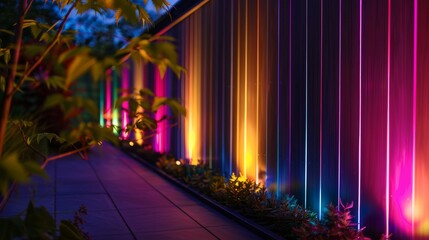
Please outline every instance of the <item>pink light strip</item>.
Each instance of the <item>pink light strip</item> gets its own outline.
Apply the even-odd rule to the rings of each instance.
[[[128,134],[126,131],[126,130],[128,123],[128,111],[127,113],[128,106],[128,102],[126,101],[125,100],[122,104],[122,112],[121,116],[122,124],[122,131],[121,129],[122,134],[121,134],[123,138],[127,138]],[[125,68],[123,69],[122,70],[122,92],[123,90],[122,96],[126,96],[129,86],[129,69]]]
[[[414,236],[415,218],[415,165],[416,161],[415,157],[416,141],[416,114],[417,102],[416,104],[417,98],[417,41],[418,33],[417,35],[418,19],[418,0],[414,0],[414,20],[413,33],[414,37],[413,42],[413,127],[412,132],[413,130],[413,135],[412,164],[412,221],[411,225],[412,231],[412,236]]]
[[[339,3],[339,49],[338,60],[339,62],[338,79],[339,88],[338,93],[338,173],[337,194],[337,209],[340,210],[341,194],[340,196],[341,190],[341,183],[340,185],[341,179],[341,100],[342,86],[341,71],[342,63],[341,65],[342,45],[341,41],[342,39],[342,0],[340,0]]]
[[[390,93],[391,77],[390,73],[391,65],[391,12],[391,0],[388,0],[388,31],[387,42],[388,40],[387,47],[387,103],[387,134],[386,139],[387,137],[386,152],[386,190],[385,188],[386,193],[385,197],[386,211],[385,219],[386,223],[385,235],[389,237],[389,221],[390,205],[389,201],[390,191],[390,177],[389,173],[390,167]]]
[[[359,125],[358,156],[358,204],[357,202],[358,207],[357,212],[358,210],[357,217],[357,229],[361,229],[361,167],[362,137],[362,0],[360,0],[359,5]]]

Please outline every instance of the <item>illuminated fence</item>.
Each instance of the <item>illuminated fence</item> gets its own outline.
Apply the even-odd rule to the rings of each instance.
[[[429,171],[429,9],[429,2],[421,0],[266,0],[230,1],[212,0],[165,33],[176,38],[181,64],[188,70],[179,81],[170,73],[162,81],[154,69],[144,72],[142,66],[136,64],[122,77],[136,87],[149,86],[158,94],[176,97],[187,107],[187,117],[180,120],[178,128],[159,126],[159,135],[155,137],[154,144],[157,150],[174,153],[179,157],[190,159],[193,163],[202,160],[228,174],[237,172],[277,189],[277,194],[288,193],[296,196],[301,204],[321,215],[328,203],[354,202],[354,215],[360,227],[366,226],[369,234],[393,233],[398,240],[413,233],[417,236],[429,236],[429,175],[425,173]],[[114,79],[102,88],[111,92]],[[100,105],[110,106],[108,101]]]

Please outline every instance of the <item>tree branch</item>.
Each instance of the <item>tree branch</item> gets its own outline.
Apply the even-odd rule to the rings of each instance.
[[[14,89],[11,95],[15,94],[32,72],[41,64],[43,60],[48,54],[56,44],[58,42],[62,32],[64,28],[68,18],[78,2],[77,0],[70,8],[66,14],[56,34],[54,39],[48,46],[44,52],[41,56],[32,66],[24,75],[20,80]]]
[[[24,11],[23,16],[25,17],[29,11],[30,10],[32,3],[33,5],[34,0],[30,0],[30,1],[27,5],[27,6]]]
[[[26,141],[28,140],[24,132],[20,126],[17,126],[19,130],[20,131],[23,138],[24,144],[30,149],[35,152],[35,153],[43,158],[43,161],[46,161],[47,157],[37,149],[32,146]]]

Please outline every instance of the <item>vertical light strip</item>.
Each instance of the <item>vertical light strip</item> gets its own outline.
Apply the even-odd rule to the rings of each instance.
[[[233,84],[234,81],[233,76],[233,70],[234,42],[234,10],[234,1],[231,1],[231,13],[230,18],[231,16],[230,46],[231,47],[230,52],[230,63],[231,61],[230,70],[230,130],[229,132],[230,134],[229,138],[230,142],[230,151],[229,156],[230,154],[229,171],[229,175],[233,174],[232,173],[233,152],[233,133],[232,135],[233,127],[233,110],[234,106],[233,99],[233,89],[234,91]]]
[[[113,81],[112,82],[112,104],[113,102],[112,111],[112,122],[114,133],[118,134],[119,120],[118,111],[117,109],[113,107],[117,100],[118,76],[117,70],[115,67],[112,72]]]
[[[280,100],[279,102],[280,96],[280,43],[280,0],[278,0],[277,3],[277,36],[277,121],[276,125],[277,129],[276,138],[277,147],[276,149],[277,153],[276,160],[277,160],[276,165],[276,194],[279,199],[280,195],[280,188],[281,184],[280,177],[280,105]]]
[[[241,39],[240,31],[241,23],[240,19],[241,17],[240,10],[241,12],[240,6],[240,2],[242,1],[237,1],[237,55],[237,67],[236,69],[237,73],[237,77],[236,82],[237,80],[236,101],[236,126],[235,124],[236,132],[236,159],[238,171],[239,171],[241,166],[239,164],[242,159],[240,159],[240,152],[239,154],[240,148],[240,100],[240,83],[241,78],[240,73],[241,61],[241,53],[240,49]]]
[[[390,177],[389,173],[390,165],[390,90],[391,78],[390,74],[391,54],[391,36],[390,38],[391,32],[391,0],[388,0],[388,20],[387,53],[387,111],[386,122],[387,126],[386,143],[386,170],[385,168],[386,177],[385,182],[386,180],[385,198],[386,210],[385,208],[386,213],[385,217],[386,225],[385,236],[389,236],[389,213],[390,209],[389,202],[390,191],[389,186],[390,181],[389,177]]]
[[[292,138],[292,0],[290,0],[289,5],[289,21],[290,19],[289,26],[289,126],[288,147],[288,151],[289,171],[288,175],[289,181],[288,183],[289,187],[289,193],[291,189],[291,156],[292,144],[291,146]]]
[[[323,128],[323,0],[321,0],[320,13],[321,14],[320,19],[321,19],[320,24],[320,111],[319,128],[320,126],[319,133],[319,219],[323,218],[322,217],[322,157],[323,159],[322,154],[323,153],[322,148],[322,142],[323,136],[322,138]]]
[[[104,127],[105,126],[104,119],[104,96],[104,87],[105,81],[99,81],[99,91],[100,95],[99,98],[99,122],[100,126]]]
[[[304,188],[305,193],[304,194],[304,208],[307,208],[308,183],[308,0],[306,0],[306,13],[305,18],[306,16],[305,29],[305,171],[304,175],[305,179],[304,178],[305,183]]]
[[[248,116],[248,105],[247,101],[248,93],[248,3],[246,0],[245,5],[245,33],[244,38],[245,36],[244,69],[244,139],[243,150],[244,164],[243,168],[244,174],[247,178],[247,170],[248,162],[252,156],[249,155],[247,149],[247,145],[248,121],[249,121]]]
[[[339,86],[338,95],[338,172],[337,193],[337,209],[340,210],[341,196],[341,142],[341,107],[342,85],[342,64],[341,60],[342,50],[342,0],[339,0],[339,47],[338,62],[339,60],[338,69],[338,82]]]
[[[265,161],[266,169],[265,168],[266,173],[265,180],[267,180],[270,173],[268,167],[269,167],[268,160],[268,153],[270,149],[268,145],[269,141],[268,140],[270,136],[269,133],[268,129],[269,109],[269,91],[270,87],[269,82],[269,70],[268,72],[269,66],[269,51],[265,51],[265,55],[266,59],[265,64],[266,71],[265,72],[265,94],[266,98],[265,105],[265,109],[267,109],[267,112],[265,116],[265,121],[266,125],[265,130],[266,147],[265,145],[266,153],[266,157]],[[270,33],[269,30],[269,22],[270,10],[268,1],[265,1],[266,5],[266,27],[265,25],[266,44],[268,44],[269,40]],[[267,183],[267,186],[272,183],[270,182],[271,183]]]
[[[362,139],[362,0],[360,0],[359,3],[359,113],[358,142],[358,200],[357,207],[357,229],[360,229],[361,223],[361,161]]]
[[[414,236],[415,218],[415,167],[416,161],[415,157],[416,147],[416,114],[417,102],[416,104],[417,98],[417,41],[418,33],[417,35],[418,20],[417,15],[418,17],[418,0],[414,0],[414,11],[413,42],[413,136],[412,163],[412,220],[411,224],[412,232],[412,236]]]
[[[129,102],[125,101],[122,103],[121,118],[122,123],[121,126],[121,136],[125,139],[127,138],[128,134],[126,131],[127,130],[128,120],[128,110],[127,112],[128,107],[128,103]],[[125,97],[127,93],[129,86],[129,69],[127,68],[123,68],[122,71],[122,82],[121,80],[122,86],[122,96]]]
[[[260,65],[259,67],[260,46],[260,5],[260,0],[257,0],[257,24],[256,22],[257,27],[256,40],[257,40],[256,47],[256,85],[256,109],[257,107],[256,114],[256,149],[257,147],[256,156],[256,168],[255,177],[256,183],[259,183],[259,85],[260,81],[259,72]]]
[[[104,117],[106,120],[106,125],[109,129],[111,127],[112,123],[112,108],[111,110],[112,102],[112,69],[108,69],[106,72],[106,78],[105,85],[106,83],[105,92],[105,102]]]

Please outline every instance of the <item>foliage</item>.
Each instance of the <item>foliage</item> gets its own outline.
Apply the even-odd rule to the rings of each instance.
[[[233,174],[227,179],[219,173],[211,169],[201,161],[196,165],[191,165],[182,159],[176,159],[172,156],[163,155],[155,152],[149,148],[142,150],[138,146],[132,147],[126,146],[128,153],[130,149],[136,152],[146,161],[147,160],[155,165],[167,173],[175,177],[189,186],[210,197],[222,204],[233,209],[287,239],[366,239],[362,232],[364,229],[356,230],[356,225],[351,221],[352,219],[350,212],[352,205],[342,205],[341,210],[331,204],[322,221],[318,221],[317,214],[305,209],[299,205],[294,197],[287,196],[277,199],[274,193],[268,191],[264,186],[242,176]]]
[[[7,189],[12,182],[28,182],[31,174],[47,175],[39,165],[48,160],[48,153],[59,153],[62,148],[91,145],[102,140],[108,140],[114,143],[118,142],[112,128],[101,127],[97,122],[98,110],[93,102],[79,96],[76,81],[84,76],[91,76],[95,82],[103,78],[107,70],[113,67],[120,69],[122,64],[130,58],[141,58],[145,61],[158,65],[163,74],[168,66],[178,75],[183,69],[177,65],[177,55],[171,38],[144,36],[131,39],[127,45],[115,52],[101,52],[85,46],[75,44],[76,31],[72,29],[64,30],[71,13],[84,14],[90,12],[101,14],[113,12],[116,23],[122,20],[138,25],[152,22],[144,8],[128,0],[107,1],[103,0],[53,0],[49,1],[29,0],[12,1],[7,0],[0,3],[1,9],[11,9],[8,20],[1,16],[0,43],[0,188],[2,195],[6,196]],[[44,207],[38,208],[29,203],[25,218],[18,216],[7,219],[0,219],[1,237],[6,239],[25,236],[31,239],[50,239],[55,236],[55,223]],[[81,239],[86,236],[82,231],[78,231],[81,226],[77,223],[62,221],[60,227],[61,239]],[[48,127],[57,131],[49,132],[41,130],[40,123],[53,112],[65,118],[53,121],[59,128]],[[156,105],[168,105],[183,111],[178,103],[168,99],[156,98]],[[157,9],[169,7],[167,0],[151,0]],[[58,12],[63,12],[63,17],[59,16]],[[40,16],[44,11],[49,14]],[[33,95],[36,91],[41,95]],[[24,116],[30,116],[28,121]],[[142,1],[147,4],[147,0]]]
[[[157,96],[149,89],[142,89],[138,91],[124,96],[118,99],[114,106],[119,109],[123,102],[127,102],[129,107],[126,109],[121,109],[128,112],[128,115],[134,119],[134,122],[128,125],[126,129],[121,129],[127,133],[135,129],[141,130],[146,133],[156,129],[159,122],[166,120],[170,117],[166,115],[162,116],[159,120],[154,118],[154,114],[163,106],[167,106],[173,114],[172,118],[173,117],[180,115],[186,116],[186,111],[184,107],[176,100],[172,98]]]

